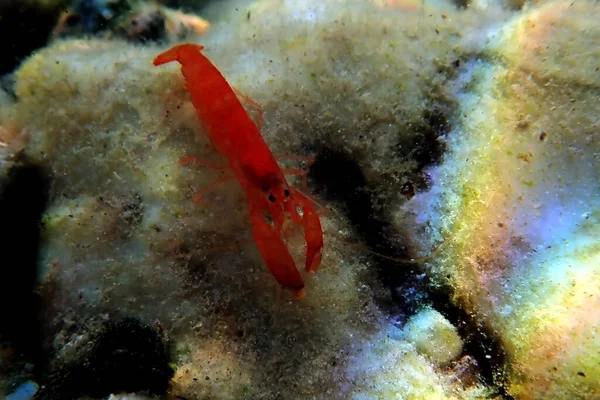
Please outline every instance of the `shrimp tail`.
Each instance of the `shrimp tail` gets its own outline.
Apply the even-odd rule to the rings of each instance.
[[[185,56],[190,55],[201,52],[204,48],[204,46],[191,43],[185,43],[183,44],[177,45],[162,53],[155,57],[153,61],[153,65],[157,66],[174,61],[177,61],[182,64],[185,62]]]
[[[251,219],[253,227],[253,236],[262,257],[271,273],[279,284],[285,288],[289,289],[294,297],[301,299],[305,296],[304,282],[300,274],[297,270],[294,261],[292,257],[278,233],[279,229],[265,222],[262,212],[258,209],[251,210]]]

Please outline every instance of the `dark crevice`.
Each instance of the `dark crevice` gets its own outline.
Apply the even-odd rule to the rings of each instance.
[[[376,256],[372,257],[379,279],[389,292],[390,298],[376,300],[381,308],[402,324],[425,304],[430,304],[456,326],[465,341],[465,353],[475,358],[479,367],[479,374],[488,385],[498,385],[496,377],[503,375],[498,373],[504,368],[506,357],[495,335],[468,313],[455,305],[451,300],[451,294],[447,288],[436,289],[432,286],[423,268],[419,265],[388,260]],[[369,250],[382,255],[399,259],[410,259],[409,249],[397,243],[392,243],[389,238],[397,236],[389,222],[390,218],[375,209],[371,196],[371,191],[359,166],[347,153],[323,146],[318,152],[315,163],[310,167],[309,176],[315,187],[315,191],[321,196],[337,203],[341,206],[354,228],[356,234]],[[428,117],[432,123],[431,135],[437,137],[439,133],[447,129],[444,120],[433,114]],[[441,155],[435,154],[422,162],[436,162]],[[500,386],[497,393],[503,398],[510,398]]]
[[[0,242],[2,257],[2,277],[0,281],[0,341],[14,349],[19,360],[33,365],[35,374],[39,365],[43,363],[42,341],[40,319],[40,300],[35,292],[38,273],[38,261],[41,237],[40,230],[40,221],[48,200],[49,183],[42,168],[34,165],[22,164],[11,169],[6,177],[2,180],[0,190],[0,220],[2,224],[0,231]]]
[[[430,290],[430,299],[433,306],[438,311],[456,327],[460,336],[464,339],[463,355],[469,355],[476,360],[480,376],[487,385],[496,387],[498,392],[494,394],[503,399],[512,399],[512,396],[508,395],[503,387],[505,383],[498,379],[505,376],[508,368],[507,359],[507,355],[502,347],[498,337],[489,326],[485,325],[478,317],[470,314],[456,305],[452,302],[448,291],[439,289],[435,290]]]
[[[152,42],[159,42],[165,39],[165,33],[167,29],[166,18],[163,12],[155,10],[145,15],[141,15],[138,17],[132,17],[128,25],[121,29],[123,35],[133,40],[137,40],[141,43]]]
[[[424,125],[421,128],[420,133],[421,142],[417,148],[418,150],[414,156],[418,163],[418,170],[420,171],[425,167],[438,164],[446,150],[445,142],[439,139],[452,130],[445,113],[440,107],[433,107],[424,111],[423,116]]]
[[[0,46],[0,76],[10,73],[18,67],[22,60],[41,47],[45,46],[58,19],[60,9],[41,5],[35,2],[15,1],[0,1],[0,38],[2,38]]]
[[[86,395],[95,398],[107,398],[110,394],[123,393],[144,393],[152,395],[162,395],[166,393],[170,379],[173,374],[168,349],[159,331],[133,318],[125,318],[119,321],[107,323],[99,332],[88,332],[94,338],[88,348],[78,359],[69,364],[54,367],[46,377],[38,398],[47,400],[79,398]]]
[[[376,211],[372,198],[372,193],[360,168],[349,156],[340,151],[324,148],[319,153],[314,164],[310,168],[309,177],[315,184],[315,191],[320,195],[341,205],[348,218],[351,222],[360,240],[372,251],[390,257],[401,259],[411,258],[407,249],[393,246],[388,239],[392,232],[392,228],[385,216]],[[389,289],[394,304],[398,305],[404,310],[414,310],[417,305],[415,299],[403,295],[397,288],[407,283],[419,286],[425,286],[413,277],[415,273],[413,265],[377,259],[377,274],[384,286]]]
[[[425,168],[439,163],[446,149],[445,142],[440,139],[452,129],[447,118],[447,114],[441,106],[432,106],[431,108],[424,111],[421,119],[415,124],[418,134],[410,136],[408,139],[401,140],[396,147],[396,154],[399,159],[411,159],[416,161],[417,165],[415,173],[418,174]]]

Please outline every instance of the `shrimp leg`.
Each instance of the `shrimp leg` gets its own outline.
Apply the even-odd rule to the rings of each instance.
[[[303,161],[307,163],[307,167],[313,164],[315,160],[315,157],[311,156],[292,155],[288,154],[282,154],[273,156],[278,160],[294,160]]]
[[[275,155],[276,160],[294,160],[305,161],[307,168],[315,162],[315,158],[311,156],[287,155]],[[302,186],[305,191],[308,187],[307,182],[307,172],[301,169],[295,168],[290,168],[288,169],[282,169],[282,172],[286,175],[300,176],[302,179]]]
[[[292,257],[278,233],[278,229],[265,221],[262,211],[258,208],[251,208],[250,214],[253,227],[253,236],[262,257],[273,276],[280,285],[291,290],[293,296],[300,299],[304,297],[305,293],[304,284],[302,277],[295,267],[295,263]]]
[[[197,204],[206,206],[207,205],[203,198],[206,194],[212,190],[217,186],[222,183],[230,181],[235,179],[235,176],[231,175],[222,176],[206,186],[199,192],[194,195],[193,201]]]
[[[240,90],[235,87],[231,86],[235,94],[240,97],[253,107],[257,111],[258,115],[257,127],[259,131],[262,130],[263,112],[263,108],[261,104],[255,101],[241,92]]]
[[[178,160],[179,165],[184,165],[193,162],[202,166],[205,167],[215,170],[224,170],[229,169],[229,165],[220,165],[214,164],[203,159],[193,156],[185,156]]]
[[[307,189],[308,188],[307,179],[307,173],[304,171],[300,169],[293,168],[291,169],[281,169],[285,176],[286,175],[300,176],[302,180],[302,185],[303,189]]]

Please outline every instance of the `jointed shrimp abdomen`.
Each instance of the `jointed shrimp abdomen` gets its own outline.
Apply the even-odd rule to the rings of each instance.
[[[156,66],[173,61],[177,61],[182,65],[181,69],[186,81],[187,88],[190,93],[193,105],[201,122],[205,128],[209,137],[218,150],[227,157],[237,156],[236,151],[232,148],[234,139],[237,147],[244,141],[253,141],[253,133],[259,134],[256,127],[244,108],[239,102],[233,90],[219,71],[201,52],[204,46],[186,43],[174,47],[158,55],[152,63]]]
[[[208,136],[218,151],[228,159],[233,175],[237,178],[247,197],[254,238],[263,259],[278,283],[290,290],[295,297],[302,298],[305,292],[303,280],[281,236],[286,216],[291,216],[294,223],[302,223],[307,246],[305,268],[307,272],[315,272],[320,265],[323,242],[322,228],[317,214],[310,199],[299,190],[288,185],[284,175],[264,140],[259,129],[249,116],[237,97],[235,92],[215,66],[201,52],[203,46],[188,43],[176,46],[157,56],[154,61],[154,65],[159,65],[173,61],[179,62],[197,114]],[[303,210],[300,216],[299,207]]]

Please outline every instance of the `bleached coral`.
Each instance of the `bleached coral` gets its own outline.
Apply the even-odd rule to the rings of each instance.
[[[111,318],[131,314],[149,322],[157,319],[184,348],[201,348],[213,338],[222,344],[240,340],[230,362],[241,366],[240,375],[252,377],[249,385],[235,384],[248,395],[279,392],[298,399],[337,391],[337,381],[346,379],[344,348],[384,325],[369,292],[379,286],[359,258],[360,251],[344,243],[336,232],[349,229],[338,212],[322,219],[327,243],[322,268],[308,282],[308,298],[302,302],[274,298],[274,284],[253,247],[222,249],[223,245],[248,238],[249,227],[241,193],[235,184],[224,186],[208,198],[208,208],[194,206],[190,195],[213,179],[214,172],[178,166],[177,159],[186,154],[218,161],[189,104],[178,67],[155,69],[150,62],[160,49],[98,40],[57,42],[28,60],[16,74],[18,102],[9,116],[29,131],[28,158],[48,166],[53,176],[52,204],[45,217],[46,246],[42,262],[53,271],[48,277],[54,289],[56,313],[82,318],[104,312]],[[345,9],[309,2],[305,13],[289,2],[274,8],[269,2],[255,5],[250,22],[218,28],[202,39],[207,54],[235,86],[265,107],[264,136],[274,152],[303,154],[327,146],[338,147],[356,155],[370,180],[377,182],[385,175],[403,174],[416,168],[407,148],[398,156],[386,148],[419,141],[419,129],[410,129],[411,124],[422,124],[427,105],[435,101],[426,82],[441,89],[435,56],[408,38],[419,35],[444,58],[451,59],[433,25],[426,28],[400,12],[389,16],[371,5],[369,17],[363,13],[367,4]],[[184,367],[190,362],[183,351],[174,384],[191,396],[204,392],[207,386],[185,381]],[[439,25],[441,32],[458,31],[458,25],[448,22]],[[302,254],[302,247],[292,247],[295,256]],[[232,28],[241,40],[231,40]],[[338,367],[331,370],[331,363],[338,358]],[[392,92],[380,83],[389,82]],[[422,368],[432,368],[422,359]],[[370,159],[375,152],[382,160]],[[393,168],[388,160],[399,160]],[[379,43],[383,31],[385,44]],[[361,135],[373,135],[362,141]]]
[[[433,173],[434,180],[451,179],[454,185],[439,186],[421,197],[417,212],[422,223],[438,226],[426,237],[436,255],[428,265],[440,282],[448,282],[453,286],[457,301],[492,325],[508,352],[512,373],[508,380],[508,392],[519,398],[593,398],[599,391],[596,368],[598,344],[596,337],[599,308],[594,294],[600,290],[597,231],[599,165],[597,155],[599,149],[597,103],[600,86],[600,76],[593,71],[600,58],[600,49],[596,46],[600,33],[592,15],[596,5],[585,2],[574,4],[558,1],[521,14],[492,36],[491,42],[484,52],[490,59],[473,64],[472,81],[460,92],[461,116],[456,133],[451,137],[447,163]]]
[[[455,327],[437,311],[432,309],[425,309],[410,318],[410,319],[404,327],[404,336],[406,340],[414,344],[417,349],[423,354],[427,356],[434,364],[443,364],[453,360],[461,353],[463,343]]]
[[[597,200],[593,195],[598,180],[596,120],[598,74],[579,71],[566,54],[578,27],[593,39],[598,35],[590,2],[567,8],[563,2],[520,14],[503,26],[507,13],[497,17],[442,5],[443,13],[433,7],[381,8],[371,2],[261,1],[230,14],[197,41],[206,46],[205,52],[233,85],[265,107],[264,137],[275,154],[318,154],[336,149],[355,161],[382,216],[393,216],[393,245],[420,245],[433,285],[452,287],[455,302],[497,331],[513,369],[506,386],[514,396],[546,394],[566,397],[580,390],[597,391],[595,358],[583,356],[598,347],[593,323],[598,306],[585,310],[586,298],[597,289]],[[235,182],[221,186],[207,197],[208,207],[194,206],[192,195],[215,178],[216,172],[176,164],[185,154],[220,163],[193,112],[177,66],[152,68],[152,59],[162,48],[96,40],[59,41],[28,59],[16,74],[18,103],[0,109],[2,118],[27,131],[26,157],[47,167],[53,178],[51,207],[45,212],[44,293],[52,293],[53,314],[45,320],[47,331],[66,330],[65,320],[131,315],[161,325],[176,344],[173,395],[264,398],[446,398],[480,398],[490,390],[475,379],[460,381],[461,370],[476,367],[459,357],[463,343],[454,326],[433,311],[413,317],[399,341],[389,338],[390,323],[374,300],[382,291],[371,263],[342,235],[352,227],[335,203],[326,203],[331,212],[322,218],[326,240],[323,264],[317,274],[307,279],[308,297],[300,303],[276,294],[274,282],[251,243],[245,203]],[[406,185],[417,178],[434,184],[431,190],[406,200]],[[590,69],[599,55],[591,44],[579,61]],[[294,242],[290,249],[299,260],[304,250]],[[432,337],[421,337],[423,320]],[[556,372],[550,368],[559,361],[565,367]],[[550,27],[566,32],[560,37]]]

